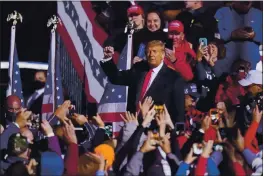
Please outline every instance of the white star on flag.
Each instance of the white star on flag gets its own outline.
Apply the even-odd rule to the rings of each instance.
[[[97,77],[100,73],[99,69],[96,69],[96,75]]]

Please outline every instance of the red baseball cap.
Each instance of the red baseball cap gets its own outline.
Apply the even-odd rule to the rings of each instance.
[[[132,14],[136,14],[140,15],[144,14],[144,12],[141,6],[137,5],[133,5],[127,9],[127,15],[130,16]]]
[[[168,26],[168,32],[177,31],[175,32],[181,33],[179,32],[184,32],[184,27],[183,23],[177,20],[173,20],[175,21],[171,21]]]

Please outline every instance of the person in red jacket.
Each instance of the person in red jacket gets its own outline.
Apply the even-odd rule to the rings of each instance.
[[[192,44],[189,43],[185,38],[184,30],[184,26],[181,21],[176,20],[171,22],[170,21],[168,28],[168,40],[172,40],[172,44],[171,48],[166,48],[165,52],[165,56],[166,58],[164,61],[169,67],[180,73],[183,78],[187,81],[189,81],[193,79],[193,74],[192,69],[190,64],[194,57],[195,58],[196,58],[196,54],[192,49]],[[166,45],[168,46],[169,41]]]

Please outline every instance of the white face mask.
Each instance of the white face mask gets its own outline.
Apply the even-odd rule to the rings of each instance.
[[[197,144],[195,144],[197,143],[193,144],[193,153],[197,155],[200,155],[203,151],[203,149],[202,148],[198,148]]]

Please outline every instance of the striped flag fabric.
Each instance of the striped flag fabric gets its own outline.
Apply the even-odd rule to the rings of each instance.
[[[11,28],[11,37],[10,46],[9,65],[8,74],[9,80],[8,87],[6,92],[6,96],[13,95],[14,95],[18,96],[21,100],[22,105],[24,108],[24,100],[23,96],[21,80],[20,71],[18,64],[18,56],[15,41],[16,30],[16,26],[13,25]]]
[[[98,108],[98,112],[104,121],[113,123],[113,131],[115,136],[117,135],[120,130],[121,126],[123,126],[123,121],[120,115],[120,114],[124,114],[126,112],[127,98],[127,93],[128,89],[124,86],[114,85],[109,82],[108,82],[105,89],[103,96],[99,104]],[[127,70],[127,60],[128,62],[127,55],[128,45],[126,44],[120,55],[117,66],[119,70]]]
[[[124,102],[126,101],[124,91],[123,89],[108,84],[108,80],[99,63],[103,56],[103,44],[108,36],[98,24],[94,20],[96,15],[92,8],[91,2],[87,1],[57,1],[57,11],[62,23],[58,27],[58,31],[63,42],[70,56],[71,60],[80,80],[84,82],[84,88],[87,100],[91,103],[97,103],[99,106],[98,111],[105,122],[112,122],[117,123],[121,122],[119,114],[115,113],[113,116],[113,112],[123,112],[126,108]],[[109,101],[105,99],[113,89],[118,92],[117,97],[109,97],[113,103],[118,104],[119,102],[121,110],[112,108],[115,106],[110,106],[106,112],[106,106]],[[118,53],[115,53],[114,58],[115,63],[119,59],[125,58],[125,56],[120,57]],[[114,132],[118,130],[119,125],[114,124]]]
[[[42,107],[42,119],[47,119],[45,120],[52,121],[51,116],[58,106],[62,104],[64,100],[63,93],[61,78],[60,71],[59,61],[60,57],[59,56],[59,52],[56,52],[56,34],[55,32],[51,32],[51,42],[49,56],[48,68],[47,77],[47,81],[46,81],[44,93]]]

